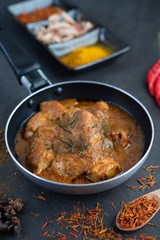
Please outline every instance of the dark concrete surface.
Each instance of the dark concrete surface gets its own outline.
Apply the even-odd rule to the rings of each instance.
[[[0,20],[26,54],[30,55],[34,61],[39,62],[43,70],[52,83],[69,80],[90,80],[103,82],[111,84],[129,92],[142,102],[151,114],[155,128],[155,136],[153,146],[144,166],[155,165],[159,165],[160,147],[160,109],[153,98],[149,95],[146,82],[146,75],[148,70],[158,59],[160,54],[158,46],[158,32],[160,29],[160,1],[144,0],[120,0],[100,0],[76,0],[78,1],[70,0],[66,1],[79,7],[86,13],[113,32],[117,37],[129,44],[130,50],[113,61],[78,73],[73,73],[65,71],[50,55],[47,51],[30,36],[9,14],[6,9],[7,5],[17,2],[16,0],[0,0]],[[0,189],[6,197],[10,196],[14,198],[21,197],[25,200],[25,205],[23,211],[20,215],[22,226],[22,230],[19,239],[38,240],[46,238],[40,235],[45,232],[40,229],[48,216],[49,221],[57,218],[56,214],[64,205],[68,206],[67,211],[72,210],[75,202],[82,201],[88,209],[95,208],[97,202],[99,202],[104,210],[109,215],[106,219],[106,227],[114,227],[117,233],[121,233],[123,239],[132,238],[136,235],[138,240],[141,233],[153,236],[160,235],[160,228],[147,225],[141,230],[127,234],[119,231],[115,225],[115,218],[120,206],[120,200],[127,202],[143,194],[140,190],[136,192],[126,187],[126,185],[139,185],[135,180],[140,176],[146,177],[149,174],[142,168],[131,178],[126,182],[115,188],[108,191],[96,194],[84,196],[64,195],[41,188],[28,180],[21,173],[14,165],[8,154],[6,159],[0,166]],[[20,86],[11,68],[2,53],[0,51],[0,128],[4,129],[7,120],[12,110],[28,93],[24,87]],[[148,192],[159,188],[159,171],[153,174],[157,181],[153,188],[149,189]],[[0,239],[17,239],[17,237],[12,235],[0,235]],[[160,219],[158,213],[151,222],[160,226]],[[47,202],[34,198],[33,195],[40,195],[44,195],[47,200]],[[53,223],[44,229],[47,230],[57,230],[57,225]],[[117,209],[113,209],[110,204],[113,201]],[[37,217],[30,214],[31,212],[41,214]],[[146,189],[143,193],[147,193]]]

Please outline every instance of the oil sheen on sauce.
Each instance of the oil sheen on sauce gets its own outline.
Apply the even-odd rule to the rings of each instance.
[[[135,165],[141,158],[143,154],[144,148],[144,136],[141,129],[139,125],[129,114],[119,107],[113,104],[108,104],[109,108],[107,115],[107,129],[108,139],[112,141],[113,145],[105,151],[103,151],[103,155],[111,157],[120,164],[122,170],[120,174],[126,171]],[[19,160],[23,166],[31,171],[34,171],[26,163],[26,159],[29,152],[30,147],[30,143],[24,138],[24,133],[26,124],[24,124],[19,131],[16,138],[16,142],[15,149]],[[53,171],[52,167],[48,167],[42,171],[39,175],[40,177],[48,179],[52,181],[61,182],[81,184],[88,183],[94,182],[88,177],[84,174],[78,177],[71,181],[67,180],[64,180],[62,176]],[[93,108],[95,102],[89,102],[85,101],[79,102],[73,99],[68,99],[66,100],[59,101],[62,105],[67,107],[72,106],[72,108],[75,103],[76,108],[84,109]],[[127,145],[120,144],[120,139],[117,140],[117,132],[125,132],[127,136]],[[102,124],[104,128],[104,121]],[[105,180],[106,179],[102,179],[98,181]]]

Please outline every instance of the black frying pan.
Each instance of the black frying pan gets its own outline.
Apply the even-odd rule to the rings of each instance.
[[[7,58],[20,82],[22,84],[28,89],[31,94],[22,101],[12,112],[7,122],[5,132],[5,140],[10,155],[17,166],[23,174],[36,183],[42,186],[55,191],[71,194],[87,194],[99,192],[115,187],[128,179],[142,166],[150,151],[153,142],[154,134],[154,129],[152,120],[147,110],[138,100],[128,93],[118,88],[107,84],[89,81],[81,81],[79,80],[53,84],[47,79],[41,70],[39,65],[33,62],[23,54],[13,41],[10,41],[10,36],[2,31],[0,31],[0,47]],[[66,99],[69,98],[75,98],[79,100],[89,100],[96,101],[101,100],[113,103],[119,106],[129,113],[134,118],[135,118],[141,127],[145,137],[145,149],[142,157],[138,163],[126,172],[106,181],[88,184],[67,184],[54,182],[38,177],[23,167],[17,159],[15,151],[15,138],[18,131],[23,122],[36,112],[39,110],[39,104],[44,101],[56,99],[57,100]]]

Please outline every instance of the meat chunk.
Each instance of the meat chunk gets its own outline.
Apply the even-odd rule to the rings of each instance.
[[[41,126],[47,125],[47,121],[46,118],[42,112],[38,112],[34,115],[32,115],[34,116],[30,118],[26,125],[24,136],[25,138],[29,140],[30,139],[32,138],[36,130]]]
[[[76,154],[72,153],[68,153],[68,154],[61,155],[57,155],[54,159],[53,163],[52,163],[51,167],[54,173],[59,175],[63,180],[62,181],[66,182],[70,182],[70,183],[79,176],[83,174],[89,167],[89,161],[86,161],[86,158],[79,156]]]
[[[55,154],[53,151],[52,146],[54,139],[54,128],[42,126],[43,127],[39,127],[33,140],[32,143],[30,150],[30,151],[27,157],[26,162],[28,166],[32,171],[33,172],[37,174],[40,174],[40,172],[49,166],[53,160]]]
[[[123,131],[112,131],[111,134],[110,134],[114,142],[117,142],[115,143],[119,145],[123,148],[124,148],[128,147],[129,143],[128,137],[125,131],[121,130]]]
[[[105,180],[111,178],[115,176],[122,171],[122,170],[119,163],[113,159],[111,158],[103,158],[105,159],[101,159],[94,165],[92,167],[87,173],[87,177],[90,179],[94,182]]]
[[[37,129],[41,126],[51,126],[53,123],[50,121],[59,117],[65,110],[64,106],[58,102],[56,101],[50,101],[48,102],[44,102],[40,104],[40,110],[42,111],[37,112],[34,116],[30,118],[26,125],[24,136],[25,138],[29,140],[33,136]]]
[[[100,132],[101,128],[99,121],[93,114],[88,111],[84,109],[81,110],[77,112],[80,121],[78,121],[76,125],[72,130],[72,137],[73,141],[77,141],[77,145],[81,150],[85,150],[85,155],[93,160],[90,161],[92,162],[97,161],[100,155],[101,146],[102,136]]]
[[[66,178],[74,179],[89,170],[89,169],[92,164],[97,162],[100,156],[101,144],[102,137],[100,133],[100,127],[98,119],[91,113],[83,109],[82,110],[76,109],[72,114],[68,116],[69,118],[69,122],[65,116],[63,116],[60,122],[55,131],[56,135],[54,142],[54,149],[56,152],[56,156],[53,161],[52,168],[62,176]]]
[[[78,105],[75,100],[67,100],[72,102],[60,102],[54,101],[44,102],[40,104],[40,112],[36,113],[27,123],[25,131],[25,139],[27,139],[29,145],[29,149],[26,161],[28,168],[37,175],[41,176],[48,171],[54,175],[53,179],[56,181],[71,183],[75,180],[83,175],[92,181],[95,182],[111,178],[121,172],[122,170],[118,162],[111,158],[114,146],[114,144],[118,144],[124,148],[128,145],[128,135],[123,131],[110,131],[106,133],[104,130],[104,125],[108,117],[109,108],[107,103],[101,101],[87,105]]]
[[[102,122],[108,118],[109,105],[105,102],[103,101],[99,101],[95,103],[88,107],[87,105],[87,110],[91,112],[92,114],[98,118],[100,122]]]
[[[47,102],[42,102],[40,105],[40,109],[44,115],[48,120],[53,120],[60,117],[63,112],[64,114],[65,110],[64,106],[57,101],[45,101]]]
[[[113,141],[112,143],[111,139],[107,138],[105,138],[102,140],[101,151],[102,149],[101,154],[101,155],[105,154],[103,155],[108,155],[108,156],[112,155],[113,151]]]

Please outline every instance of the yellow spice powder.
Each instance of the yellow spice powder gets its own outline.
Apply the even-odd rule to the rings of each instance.
[[[105,57],[111,54],[112,53],[111,49],[104,48],[103,46],[99,45],[91,45],[93,46],[88,46],[79,48],[71,52],[65,56],[60,58],[59,60],[69,67],[73,68],[89,63]]]

